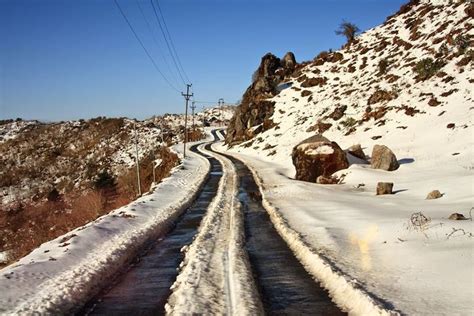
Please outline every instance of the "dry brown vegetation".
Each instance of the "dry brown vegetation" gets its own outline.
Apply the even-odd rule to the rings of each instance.
[[[108,173],[102,173],[86,191],[81,193],[58,194],[49,194],[49,200],[25,204],[19,203],[9,211],[0,210],[0,251],[9,250],[8,264],[22,257],[41,244],[64,234],[97,218],[119,207],[127,204],[138,196],[135,166],[126,170],[116,178]],[[179,163],[178,156],[166,147],[161,147],[158,152],[162,162],[155,170],[156,183],[170,175],[171,170]],[[153,181],[152,156],[148,155],[140,164],[140,168],[142,192],[148,191]]]

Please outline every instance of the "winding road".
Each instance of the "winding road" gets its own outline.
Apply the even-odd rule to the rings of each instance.
[[[193,145],[190,150],[207,158],[211,166],[210,174],[194,202],[180,217],[166,235],[148,243],[130,266],[103,288],[101,292],[84,306],[77,315],[156,315],[169,313],[252,314],[292,314],[337,315],[344,314],[331,300],[326,291],[309,275],[277,232],[263,206],[259,189],[249,169],[239,160],[229,155],[216,152],[212,148],[212,144],[222,138],[222,131],[213,131],[214,141],[204,145]],[[235,233],[240,228],[243,236]]]

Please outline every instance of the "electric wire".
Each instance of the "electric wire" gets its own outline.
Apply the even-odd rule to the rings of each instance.
[[[137,40],[154,66],[155,68],[172,89],[178,92],[180,92],[167,78],[160,69],[157,65],[153,58],[148,51],[141,40],[123,11],[117,0],[114,0],[115,3],[121,14],[127,23],[127,24]]]
[[[153,0],[150,0],[151,3],[153,8],[153,11],[164,39],[173,61],[179,75],[181,79],[183,84],[186,85],[186,81],[183,76],[178,65],[176,58],[173,53],[172,49],[168,40],[162,24],[158,15],[155,4],[154,4]]]
[[[145,14],[141,4],[140,5],[140,0],[135,0],[135,1],[144,20],[158,50],[160,56],[164,62],[169,72],[170,73],[174,83],[175,83],[179,86],[180,84],[168,61],[164,53],[162,53],[161,45],[159,43],[151,25]]]
[[[172,48],[177,60],[178,64],[180,67],[184,75],[184,76],[187,80],[187,82],[190,82],[189,78],[186,73],[183,67],[176,49],[170,33],[165,20],[163,12],[159,3],[159,0],[156,0],[157,7],[163,22],[164,27],[167,34]]]

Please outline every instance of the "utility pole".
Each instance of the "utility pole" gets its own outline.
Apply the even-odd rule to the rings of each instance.
[[[152,166],[153,170],[152,168],[153,174],[153,184],[157,183],[156,182],[156,173],[155,169],[156,167],[155,163],[156,157],[154,153],[153,154]]]
[[[219,100],[220,117],[221,122],[221,126],[223,126],[224,122],[223,117],[223,110],[224,100],[225,99],[221,98]]]
[[[186,145],[188,137],[187,132],[187,119],[188,107],[188,103],[190,99],[193,95],[193,93],[191,93],[190,95],[189,90],[192,85],[193,84],[187,84],[187,90],[186,94],[184,93],[181,94],[185,97],[186,103],[185,101],[186,106],[185,111],[185,125],[184,133],[185,135],[184,140],[183,155],[185,159],[186,157]]]
[[[137,124],[135,121],[134,125],[135,143],[135,152],[136,164],[137,172],[138,196],[142,196],[141,189],[140,173],[139,160],[138,139],[138,135],[136,125]]]
[[[191,106],[192,112],[192,127],[193,131],[195,127],[195,107],[196,109],[195,103],[197,102],[193,101]]]

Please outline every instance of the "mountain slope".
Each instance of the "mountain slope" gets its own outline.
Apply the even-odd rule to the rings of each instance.
[[[471,90],[474,79],[472,68],[473,50],[469,47],[462,50],[460,42],[472,43],[473,29],[470,6],[467,2],[434,5],[427,1],[413,1],[396,15],[388,19],[383,25],[370,30],[358,37],[355,42],[336,52],[323,52],[311,62],[292,74],[286,81],[286,88],[267,101],[274,102],[272,119],[275,126],[239,146],[250,151],[263,151],[271,161],[289,161],[293,146],[319,131],[345,148],[357,142],[370,149],[374,143],[385,143],[393,146],[397,155],[418,160],[442,159],[448,162],[460,162],[467,168],[472,168],[466,157],[472,144],[472,124],[473,98]],[[417,64],[428,57],[445,65],[429,78],[422,80],[415,70]],[[431,147],[435,144],[444,151],[440,154],[422,154],[423,151],[413,152],[406,148],[409,143],[411,147]],[[253,126],[251,121],[246,121],[249,130],[258,131],[263,124]],[[231,129],[227,142],[234,142]],[[234,115],[233,122],[241,119]],[[455,127],[446,128],[453,122]],[[452,156],[457,151],[460,155]]]
[[[389,309],[415,315],[471,315],[474,307],[472,278],[466,277],[473,274],[474,221],[470,220],[450,220],[451,213],[462,213],[467,219],[472,218],[474,173],[473,96],[473,5],[465,1],[412,1],[380,26],[369,30],[338,51],[321,53],[312,61],[297,65],[292,73],[277,80],[270,95],[256,94],[238,109],[229,127],[226,142],[228,151],[246,162],[261,181],[262,197],[269,212],[276,218],[275,225],[282,228],[281,233],[307,268],[328,290],[335,301],[353,313],[361,315],[361,301],[348,296],[335,280],[341,278],[354,288],[366,291],[368,296]],[[295,172],[291,154],[295,145],[319,132],[345,149],[354,144],[360,144],[369,160],[375,144],[387,145],[397,156],[400,167],[395,171],[374,170],[367,162],[349,157],[350,167],[334,173],[344,181],[338,185],[324,185],[294,180]],[[379,196],[375,195],[377,182],[393,182],[394,194]],[[426,199],[428,192],[438,189],[443,196],[435,200]]]

